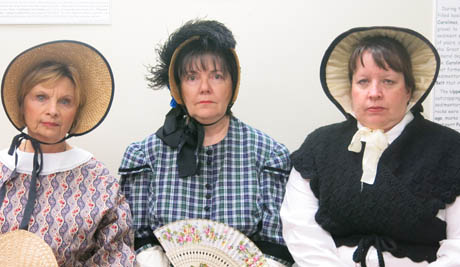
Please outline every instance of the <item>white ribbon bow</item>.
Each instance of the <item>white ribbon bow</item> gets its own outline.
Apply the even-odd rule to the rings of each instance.
[[[380,129],[376,130],[372,130],[366,127],[363,127],[357,131],[353,137],[348,149],[350,151],[358,153],[360,152],[362,148],[361,139],[364,137],[366,144],[363,157],[362,164],[363,173],[360,181],[369,184],[373,184],[375,180],[377,168],[380,157],[385,149],[388,147],[388,140],[386,134]]]

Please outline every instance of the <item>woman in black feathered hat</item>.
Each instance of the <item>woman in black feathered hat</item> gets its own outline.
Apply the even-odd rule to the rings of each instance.
[[[292,261],[282,238],[279,211],[291,165],[287,148],[263,133],[244,123],[232,115],[231,108],[237,98],[240,78],[240,67],[235,48],[236,42],[230,30],[217,21],[197,20],[188,22],[172,34],[159,51],[159,63],[149,69],[151,73],[147,78],[152,88],[168,87],[173,98],[171,111],[167,115],[163,126],[154,134],[139,142],[132,143],[125,152],[120,169],[123,190],[132,208],[136,240],[135,245],[139,252],[159,244],[152,232],[159,227],[181,219],[202,218],[223,222],[239,230],[257,244],[272,263],[288,264]],[[141,264],[144,259],[141,253],[138,259]],[[154,247],[151,251],[159,249]]]
[[[320,75],[323,88],[328,97],[346,117],[345,121],[322,127],[310,133],[301,147],[291,155],[293,166],[281,211],[284,238],[297,264],[301,266],[384,267],[460,266],[460,133],[425,119],[421,113],[422,103],[434,85],[439,71],[440,61],[437,51],[427,39],[413,30],[394,27],[365,27],[352,29],[337,37],[326,51],[321,66]]]

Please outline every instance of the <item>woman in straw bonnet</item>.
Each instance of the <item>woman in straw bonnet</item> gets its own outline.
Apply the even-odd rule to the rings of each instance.
[[[346,121],[320,128],[309,134],[301,147],[291,155],[293,166],[282,207],[283,235],[294,258],[300,266],[386,266],[396,267],[425,266],[459,266],[460,246],[460,134],[453,130],[424,119],[421,114],[423,101],[428,95],[436,80],[440,64],[439,55],[431,43],[419,33],[408,29],[392,27],[353,28],[342,34],[333,41],[323,57],[320,74],[323,89],[328,97],[346,117]]]
[[[0,231],[4,233],[15,231],[27,231],[42,238],[51,248],[60,266],[132,266],[134,261],[133,238],[130,228],[131,218],[129,207],[121,193],[119,184],[104,165],[93,157],[89,152],[70,145],[66,139],[88,133],[99,125],[108,113],[112,101],[114,85],[110,66],[103,56],[94,48],[84,43],[73,41],[54,41],[33,47],[18,55],[10,64],[4,74],[2,84],[2,96],[3,106],[10,121],[21,133],[14,138],[10,150],[0,151]]]
[[[159,130],[142,141],[133,143],[127,148],[120,167],[122,188],[132,209],[135,234],[135,248],[139,251],[160,249],[152,231],[163,225],[182,219],[195,218],[208,219],[225,223],[237,229],[253,240],[263,253],[272,259],[272,264],[290,262],[290,255],[283,241],[279,211],[291,165],[287,148],[263,133],[244,123],[231,114],[231,108],[237,98],[240,78],[240,68],[237,55],[234,49],[236,43],[232,33],[220,22],[207,20],[197,20],[188,22],[174,32],[159,50],[160,63],[151,69],[150,83],[153,88],[168,86],[176,104],[166,116],[164,124]],[[137,260],[143,259],[140,253]]]

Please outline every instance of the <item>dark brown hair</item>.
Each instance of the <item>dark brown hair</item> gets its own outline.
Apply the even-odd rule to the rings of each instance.
[[[392,38],[384,36],[373,36],[364,38],[358,43],[351,55],[348,66],[348,72],[350,83],[357,67],[358,61],[364,66],[363,59],[363,54],[366,52],[370,52],[377,66],[386,71],[388,67],[397,72],[402,73],[404,77],[406,88],[411,94],[415,89],[415,81],[412,69],[412,65],[410,56],[406,48],[398,41]]]
[[[206,63],[203,59],[206,54],[211,56],[214,69],[220,69],[225,76],[230,75],[232,82],[232,89],[234,90],[237,83],[238,75],[238,68],[234,57],[231,51],[227,49],[218,48],[211,40],[208,40],[204,39],[195,40],[184,46],[181,50],[175,62],[174,78],[179,86],[180,91],[180,81],[186,73],[192,69],[201,70],[206,70]],[[218,65],[221,68],[217,68]]]
[[[174,69],[174,77],[182,99],[181,79],[191,70],[207,70],[205,59],[205,55],[210,55],[212,60],[212,67],[215,69],[219,69],[225,77],[230,76],[232,83],[232,92],[227,109],[227,115],[231,114],[232,101],[238,81],[238,68],[236,60],[230,49],[218,47],[213,41],[206,38],[200,38],[200,39],[193,41],[186,45],[180,50],[175,62]]]

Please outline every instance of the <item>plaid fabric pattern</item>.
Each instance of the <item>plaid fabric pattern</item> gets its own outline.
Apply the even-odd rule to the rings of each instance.
[[[177,220],[191,218],[204,218],[222,222],[234,227],[254,240],[261,240],[284,245],[279,214],[291,165],[287,148],[266,135],[233,117],[227,135],[220,143],[202,148],[199,153],[200,174],[185,178],[179,178],[177,167],[177,150],[165,145],[153,134],[142,141],[131,144],[125,152],[120,169],[122,190],[125,195],[133,213],[133,225],[136,237],[145,237],[156,228]]]

